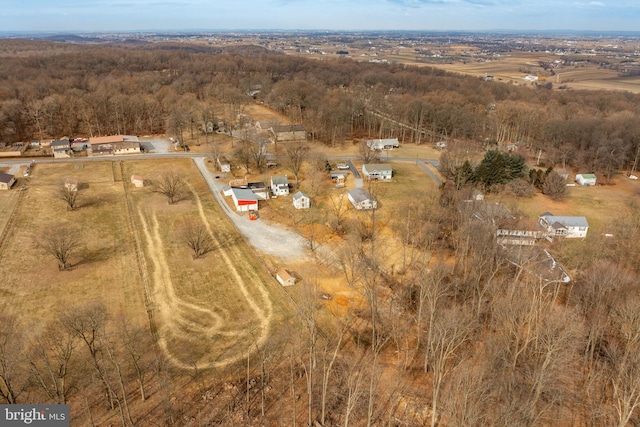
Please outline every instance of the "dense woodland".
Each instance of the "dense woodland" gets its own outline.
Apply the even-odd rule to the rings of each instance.
[[[11,315],[0,315],[0,402],[70,402],[75,418],[89,425],[111,424],[131,425],[494,426],[623,426],[640,424],[640,248],[640,208],[611,219],[615,234],[627,238],[611,240],[590,237],[579,245],[557,243],[562,262],[578,274],[570,284],[546,282],[509,263],[494,239],[496,222],[480,223],[456,208],[467,186],[444,187],[442,197],[403,206],[393,220],[380,221],[375,212],[344,224],[336,271],[362,294],[363,308],[326,322],[318,313],[319,303],[312,279],[306,283],[307,296],[296,303],[296,319],[291,324],[290,343],[271,342],[226,372],[176,371],[163,360],[144,325],[133,325],[99,304],[63,310],[42,335],[32,336]],[[4,56],[0,62],[0,138],[7,142],[62,136],[175,132],[178,127],[220,118],[230,127],[247,102],[262,102],[308,127],[313,143],[335,145],[356,137],[398,136],[406,143],[426,143],[445,136],[482,148],[521,141],[550,153],[552,163],[608,174],[630,167],[640,148],[639,95],[607,92],[560,92],[544,88],[525,88],[450,75],[431,68],[335,61],[309,61],[250,48],[220,51],[200,47],[145,45],[141,46],[82,46],[71,52]],[[404,261],[392,271],[383,261],[390,228],[400,243]],[[432,263],[435,252],[449,254],[446,262]],[[451,157],[454,173],[466,159]],[[245,94],[260,84],[256,100]],[[6,41],[20,52],[21,41]]]
[[[177,133],[178,128],[200,128],[203,123],[214,118],[226,119],[229,124],[236,122],[244,104],[256,101],[247,93],[258,88],[257,100],[286,115],[295,123],[304,123],[313,139],[326,144],[335,144],[354,137],[398,136],[403,142],[424,143],[447,137],[476,141],[485,145],[523,143],[549,153],[551,163],[601,173],[609,177],[619,169],[628,169],[637,159],[640,145],[639,96],[622,92],[551,91],[548,84],[535,89],[451,75],[433,68],[385,64],[357,63],[350,60],[332,61],[313,61],[274,53],[255,47],[221,49],[195,46],[153,45],[130,47],[80,45],[73,51],[44,43],[13,40],[6,41],[0,66],[0,141],[11,142],[76,135]],[[230,111],[221,111],[220,103],[231,106]],[[32,53],[36,49],[49,52],[45,55]]]

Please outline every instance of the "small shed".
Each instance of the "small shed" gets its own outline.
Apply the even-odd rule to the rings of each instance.
[[[231,167],[230,163],[227,159],[227,158],[223,156],[219,156],[217,159],[217,165],[221,172],[227,173],[231,172]]]
[[[142,176],[136,175],[131,175],[131,182],[135,187],[140,188],[144,187],[144,179]]]
[[[592,186],[596,185],[596,183],[597,179],[595,174],[577,174],[575,180],[577,183],[583,186]]]
[[[296,276],[294,272],[290,272],[283,268],[283,269],[278,270],[276,274],[276,278],[281,285],[284,286],[291,286],[295,284],[297,280]]]
[[[11,187],[16,181],[16,179],[14,175],[2,172],[0,172],[0,190],[9,190]]]

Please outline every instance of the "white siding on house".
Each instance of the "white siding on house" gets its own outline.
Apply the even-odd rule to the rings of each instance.
[[[293,197],[293,206],[297,209],[309,209],[310,207],[310,198],[301,192],[297,192]]]
[[[347,192],[349,200],[356,210],[368,210],[377,208],[377,202],[372,194],[365,190],[360,188],[356,188]]]
[[[587,235],[589,226],[587,219],[583,216],[555,216],[549,213],[545,213],[539,217],[539,225],[546,230],[548,237],[584,238]]]

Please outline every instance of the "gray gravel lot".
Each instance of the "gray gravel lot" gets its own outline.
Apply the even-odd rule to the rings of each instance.
[[[307,243],[304,238],[295,233],[272,224],[268,224],[261,220],[251,221],[246,213],[239,213],[231,209],[226,202],[222,193],[222,185],[215,180],[215,175],[210,172],[206,166],[204,157],[194,158],[194,161],[204,177],[217,201],[227,215],[233,222],[242,235],[257,249],[266,254],[279,256],[280,258],[287,259],[302,258],[307,256]]]

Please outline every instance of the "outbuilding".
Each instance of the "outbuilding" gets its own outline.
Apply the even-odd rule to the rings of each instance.
[[[281,285],[284,286],[291,286],[295,284],[296,282],[296,276],[294,273],[290,272],[283,268],[283,269],[278,270],[276,274],[276,278]]]
[[[583,186],[595,186],[596,184],[597,179],[595,174],[577,174],[575,180],[577,183]]]
[[[258,210],[258,199],[251,189],[232,188],[231,190],[232,194],[231,195],[235,206],[237,211],[242,212],[246,212],[250,210]]]
[[[131,178],[131,182],[135,187],[140,188],[144,187],[144,179],[142,176],[138,175],[132,175]]]
[[[16,179],[14,175],[2,172],[0,172],[0,190],[8,190],[13,186],[16,181]]]

